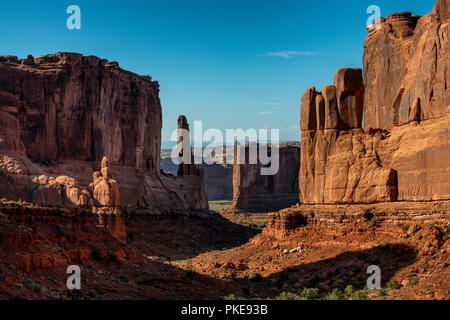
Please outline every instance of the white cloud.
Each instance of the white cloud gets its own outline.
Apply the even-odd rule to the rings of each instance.
[[[281,51],[268,52],[264,54],[263,55],[263,56],[268,57],[272,57],[291,58],[295,56],[308,56],[317,55],[317,52],[302,51],[288,50],[285,50]]]
[[[260,115],[268,115],[272,114],[272,111],[262,111],[258,112]]]

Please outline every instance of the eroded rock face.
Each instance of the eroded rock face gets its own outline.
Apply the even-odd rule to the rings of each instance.
[[[159,97],[159,85],[148,76],[141,76],[121,69],[117,63],[94,57],[71,53],[57,53],[36,58],[29,56],[25,59],[9,56],[0,56],[0,160],[0,196],[13,200],[35,201],[49,205],[92,205],[94,198],[88,187],[92,180],[92,173],[105,155],[108,159],[108,166],[103,166],[96,200],[97,204],[118,205],[133,208],[137,207],[170,209],[183,208],[204,208],[204,202],[200,203],[194,193],[196,188],[190,186],[191,181],[173,179],[160,174],[161,108]],[[106,194],[110,191],[121,195],[120,200],[114,196]]]
[[[301,148],[301,165],[299,177],[300,189],[300,201],[304,203],[360,203],[388,201],[396,200],[397,188],[396,172],[390,168],[383,166],[376,151],[376,147],[385,137],[381,131],[374,134],[365,134],[361,127],[363,111],[363,97],[364,85],[362,81],[362,73],[360,69],[339,69],[335,77],[334,86],[327,86],[323,88],[322,93],[316,92],[315,88],[308,89],[302,98],[301,115],[315,112],[316,116],[301,120],[302,135]],[[324,103],[322,107],[316,103],[321,101],[318,96],[323,97]],[[321,124],[316,119],[323,119]]]
[[[120,69],[96,57],[70,53],[59,53],[34,59],[35,65],[17,64],[10,62],[0,63],[0,110],[15,118],[19,125],[21,139],[26,147],[28,156],[33,159],[50,161],[65,160],[100,161],[105,154],[113,165],[133,167],[154,173],[159,173],[157,157],[160,149],[159,139],[161,127],[161,107],[158,95],[158,83]]]
[[[233,166],[233,209],[257,212],[267,212],[289,207],[298,203],[298,176],[300,160],[300,149],[298,145],[294,144],[279,144],[279,170],[277,174],[273,175],[261,175],[261,169],[263,166],[258,158],[255,165],[249,161],[249,147],[248,143],[245,147],[235,146],[235,163]],[[246,159],[245,164],[238,164],[239,152],[245,152]],[[272,149],[277,146],[271,146]],[[258,149],[261,146],[257,145]]]
[[[364,120],[365,127],[377,128],[389,130],[395,126],[407,124],[411,119],[415,121],[440,118],[445,115],[445,106],[450,105],[450,91],[449,87],[450,77],[450,60],[448,55],[450,51],[448,14],[449,10],[449,0],[438,0],[432,13],[420,18],[405,12],[392,14],[385,19],[381,19],[381,28],[371,30],[365,42],[364,60],[365,104],[366,110]]]
[[[382,20],[381,29],[371,31],[366,41],[364,60],[364,85],[361,70],[354,69],[341,69],[336,73],[334,86],[325,86],[321,93],[312,88],[308,89],[302,97],[301,116],[302,144],[300,178],[300,201],[307,204],[368,203],[396,201],[444,200],[450,198],[450,139],[448,131],[450,123],[448,77],[448,14],[442,14],[440,10],[448,5],[448,1],[438,1],[432,14],[419,18],[407,13],[394,14]],[[361,119],[364,118],[364,131]]]

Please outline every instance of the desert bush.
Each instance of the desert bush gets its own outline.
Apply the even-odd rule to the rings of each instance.
[[[230,294],[230,295],[224,297],[223,299],[226,300],[242,300],[238,295],[234,294]]]
[[[319,289],[317,288],[304,288],[301,293],[301,296],[306,299],[315,299],[319,297]]]
[[[378,296],[381,297],[385,297],[387,294],[387,290],[385,288],[381,288],[378,292]]]
[[[345,294],[340,290],[338,288],[334,288],[327,296],[326,299],[329,300],[345,300],[346,298]]]
[[[392,279],[390,281],[386,283],[386,286],[390,289],[399,289],[401,287],[399,283],[396,280]]]
[[[282,293],[274,299],[279,300],[305,300],[302,297],[294,293],[290,292],[282,292]]]
[[[361,289],[363,290],[358,290],[353,293],[350,297],[350,300],[366,300],[370,299],[368,297],[367,289]]]

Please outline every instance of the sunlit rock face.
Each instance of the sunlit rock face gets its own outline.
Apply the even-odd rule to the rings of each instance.
[[[450,118],[449,63],[448,54],[449,50],[448,13],[448,1],[438,1],[432,13],[420,18],[404,12],[393,14],[381,21],[381,28],[370,30],[365,43],[364,64],[364,80],[361,69],[339,69],[334,79],[334,85],[324,87],[320,93],[313,87],[308,89],[302,97],[301,106],[301,166],[299,179],[300,201],[307,204],[370,203],[397,201],[441,200],[450,198],[450,139],[449,132]]]
[[[140,76],[120,68],[119,64],[95,57],[72,53],[57,53],[36,58],[29,56],[25,59],[9,56],[0,56],[0,179],[0,197],[42,202],[51,205],[90,205],[93,198],[92,190],[88,187],[92,180],[92,172],[102,169],[102,178],[116,181],[120,197],[119,206],[131,207],[169,209],[184,208],[202,208],[206,206],[204,202],[198,204],[194,190],[201,187],[202,180],[191,182],[199,184],[191,188],[190,182],[160,174],[160,155],[162,115],[158,83],[147,76]],[[104,156],[108,158],[107,170],[99,166]],[[67,179],[57,178],[65,175]]]

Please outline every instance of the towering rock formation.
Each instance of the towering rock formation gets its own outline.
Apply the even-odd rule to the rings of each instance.
[[[183,181],[183,187],[189,190],[188,194],[190,195],[186,200],[191,207],[198,208],[208,208],[208,200],[205,192],[204,175],[204,171],[196,166],[194,162],[194,155],[192,151],[189,133],[189,125],[185,116],[180,115],[178,119],[178,139],[177,143],[180,162],[178,169],[177,178]],[[185,163],[185,159],[188,159],[188,163]]]
[[[186,184],[160,174],[160,152],[162,119],[158,83],[147,76],[141,76],[121,69],[117,63],[94,57],[71,53],[58,53],[35,58],[19,59],[13,56],[0,56],[0,197],[11,199],[41,202],[51,205],[91,205],[94,198],[88,187],[92,180],[92,173],[105,155],[109,159],[106,167],[102,166],[101,178],[97,173],[95,179],[104,178],[111,184],[111,176],[115,177],[120,193],[120,207],[169,209],[184,208],[204,208],[205,204],[185,199],[196,199],[189,188],[180,188]]]
[[[299,200],[298,193],[298,175],[300,163],[300,147],[294,143],[289,144],[285,143],[278,146],[269,146],[269,153],[271,148],[279,148],[279,170],[277,174],[273,175],[261,175],[261,168],[263,167],[258,156],[257,164],[251,164],[249,154],[251,146],[248,144],[244,146],[235,145],[235,152],[233,170],[233,209],[255,212],[265,212],[274,211],[297,204]],[[245,152],[245,164],[239,164],[238,160],[240,156],[240,152]],[[262,147],[258,144],[255,149]]]
[[[405,124],[414,119],[419,120],[435,119],[443,117],[450,102],[449,78],[450,64],[449,54],[450,50],[448,13],[449,9],[449,0],[438,0],[431,14],[422,17],[414,16],[407,12],[395,13],[381,20],[381,28],[371,30],[365,42],[364,64],[365,100],[366,111],[364,121],[366,127],[377,128],[389,130],[395,126]]]
[[[448,7],[448,0],[438,1],[432,13],[421,18],[405,13],[394,14],[383,20],[380,29],[371,31],[366,41],[364,59],[364,83],[360,69],[341,69],[337,71],[333,86],[325,86],[320,94],[313,88],[308,89],[302,97],[301,110],[301,128],[302,132],[300,182],[300,201],[307,204],[362,203],[371,203],[400,200],[405,201],[450,199],[450,138],[448,132],[450,123],[448,55],[449,50],[448,31],[448,12],[443,14],[442,9]],[[365,130],[361,129],[363,118]]]

